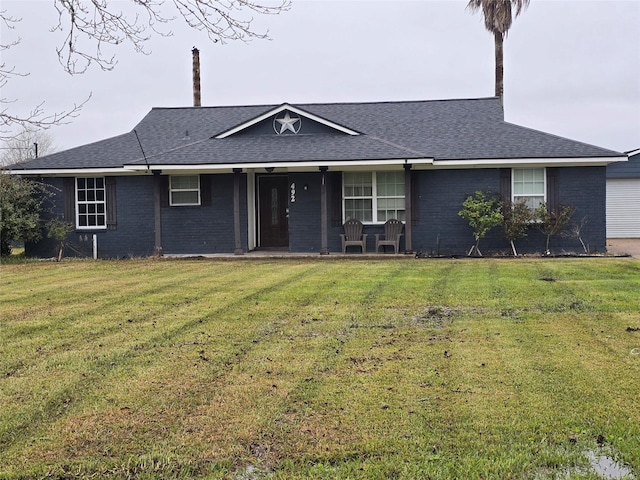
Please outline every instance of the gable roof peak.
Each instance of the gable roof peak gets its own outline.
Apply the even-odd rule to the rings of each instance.
[[[245,130],[269,118],[274,117],[283,112],[291,112],[301,117],[303,117],[345,134],[352,135],[360,135],[360,133],[354,130],[312,113],[305,109],[286,103],[284,103],[274,108],[272,107],[261,114],[242,123],[232,128],[215,135],[213,138],[218,139],[223,139]]]

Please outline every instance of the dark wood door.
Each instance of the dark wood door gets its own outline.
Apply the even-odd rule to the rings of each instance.
[[[289,246],[288,218],[288,177],[281,175],[260,176],[258,182],[260,245],[260,247],[267,248],[281,248]]]

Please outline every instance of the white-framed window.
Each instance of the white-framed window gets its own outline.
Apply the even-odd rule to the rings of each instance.
[[[169,192],[169,202],[171,206],[189,206],[200,205],[201,201],[200,192],[200,175],[170,175]]]
[[[354,218],[364,223],[383,223],[392,218],[405,222],[405,194],[404,171],[385,171],[383,172],[343,172],[343,217],[345,221]]]
[[[107,227],[106,216],[106,199],[105,182],[104,177],[76,177],[76,225],[78,229],[101,229]]]
[[[529,207],[533,209],[539,207],[542,203],[546,202],[546,171],[544,167],[539,168],[514,168],[512,171],[512,201],[515,202],[524,199]]]

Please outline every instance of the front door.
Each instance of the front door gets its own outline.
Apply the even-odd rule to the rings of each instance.
[[[289,246],[288,217],[288,177],[285,175],[268,175],[258,177],[259,222],[259,231],[260,247],[265,248],[284,248]]]

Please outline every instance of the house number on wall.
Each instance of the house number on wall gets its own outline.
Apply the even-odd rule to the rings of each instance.
[[[296,199],[296,187],[295,182],[290,185],[290,201],[291,203],[295,203]]]

